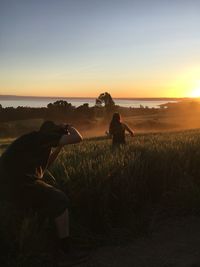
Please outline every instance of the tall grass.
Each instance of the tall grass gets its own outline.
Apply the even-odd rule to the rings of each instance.
[[[199,188],[200,182],[200,132],[198,131],[191,131],[162,134],[155,134],[141,135],[129,140],[127,145],[116,149],[112,149],[110,140],[98,140],[86,141],[78,145],[67,147],[62,153],[57,162],[51,170],[53,175],[57,178],[59,186],[64,190],[71,200],[71,208],[77,220],[84,224],[88,228],[92,231],[97,232],[109,232],[114,227],[122,227],[133,226],[139,217],[143,216],[158,207],[169,208],[173,211],[179,209],[189,213],[190,209],[198,211],[200,200]]]
[[[114,149],[111,146],[111,140],[102,138],[86,140],[77,145],[67,146],[62,152],[50,171],[52,176],[56,178],[57,186],[63,190],[69,198],[70,202],[70,207],[72,235],[76,238],[87,240],[89,242],[120,242],[128,237],[149,232],[155,219],[165,213],[165,216],[193,214],[199,214],[200,200],[200,130],[189,131],[170,133],[139,135],[132,139],[128,139],[127,145]],[[18,243],[23,247],[23,242],[26,242],[26,236],[22,229],[20,233],[22,237]],[[23,221],[21,228],[25,227],[27,233],[28,221]],[[2,234],[6,226],[1,221],[0,227]],[[30,234],[28,234],[28,240],[30,240]]]

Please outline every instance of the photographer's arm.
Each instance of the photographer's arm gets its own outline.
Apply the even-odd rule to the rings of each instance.
[[[55,149],[51,154],[49,158],[48,164],[47,168],[49,168],[57,158],[63,146],[59,146],[56,148]]]
[[[78,131],[78,130],[71,126],[69,126],[67,130],[68,130],[69,134],[67,135],[63,135],[60,140],[59,143],[61,146],[65,145],[78,143],[82,141],[83,139],[81,135]]]
[[[70,126],[68,129],[69,134],[67,135],[62,135],[61,139],[60,137],[59,145],[51,154],[49,158],[48,165],[49,168],[57,158],[61,150],[64,145],[73,144],[81,142],[83,139],[80,133],[74,128]]]

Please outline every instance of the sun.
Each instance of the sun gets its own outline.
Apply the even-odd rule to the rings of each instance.
[[[190,95],[190,97],[195,98],[200,98],[200,88],[196,88],[194,89],[193,89]]]

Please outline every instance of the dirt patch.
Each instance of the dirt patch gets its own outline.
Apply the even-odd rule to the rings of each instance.
[[[188,218],[180,218],[166,221],[156,226],[156,228],[150,236],[136,240],[131,245],[114,247],[105,247],[97,250],[90,261],[87,266],[100,267],[176,267],[200,267],[200,217],[190,217]],[[83,267],[87,265],[81,265]]]

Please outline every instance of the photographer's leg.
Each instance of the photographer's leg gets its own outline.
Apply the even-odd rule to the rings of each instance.
[[[64,251],[64,252],[68,252],[70,248],[69,228],[69,213],[67,208],[61,215],[56,218],[55,217],[55,222],[57,230],[57,232],[59,240],[59,245],[60,249]]]
[[[70,245],[69,228],[69,213],[67,208],[61,215],[55,218],[55,222],[59,239],[59,249],[57,257],[57,262],[58,266],[74,265],[86,261],[88,258],[88,252],[86,251],[82,251],[70,249]]]
[[[56,218],[55,219],[56,228],[57,228],[58,237],[61,239],[68,237],[69,237],[69,213],[67,208],[61,215]]]

